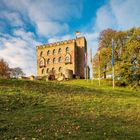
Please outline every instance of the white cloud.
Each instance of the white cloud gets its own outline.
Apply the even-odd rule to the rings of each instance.
[[[35,46],[41,43],[36,41],[35,40],[32,33],[28,32],[26,32],[22,29],[18,29],[17,32],[15,29],[14,34],[14,36],[10,35],[6,35],[0,34],[1,38],[0,37],[1,46],[3,46],[0,50],[0,57],[3,58],[9,63],[10,67],[21,67],[23,70],[27,75],[36,74],[36,53]]]
[[[140,11],[139,9],[140,5],[140,1],[138,0],[110,0],[109,2],[98,9],[96,15],[96,21],[93,28],[100,31],[107,28],[122,29],[128,29],[133,27],[137,27],[140,26]]]
[[[69,27],[66,21],[69,21],[70,18],[74,16],[76,18],[80,18],[82,13],[82,3],[80,3],[77,1],[73,0],[69,1],[61,0],[58,1],[58,0],[35,0],[34,1],[30,0],[27,1],[23,0],[13,0],[11,1],[7,0],[3,0],[7,6],[11,9],[13,9],[21,13],[25,16],[28,16],[29,20],[33,22],[36,27],[36,31],[40,34],[38,35],[44,35],[42,36],[47,37],[51,35],[55,35],[60,34],[64,32],[65,33],[68,31]]]
[[[13,27],[17,27],[25,25],[24,24],[19,14],[15,12],[1,11],[0,12],[0,19],[2,20],[6,20],[8,24],[9,24]]]
[[[44,21],[40,21],[42,22],[37,22],[37,29],[38,33],[44,36],[48,36],[47,37],[58,34],[62,32],[67,32],[69,28],[67,24],[63,23],[64,24],[61,24],[57,22],[54,22],[50,21],[52,22]]]
[[[96,16],[96,20],[95,24],[93,28],[96,30],[100,30],[99,31],[106,29],[110,27],[110,28],[116,25],[116,23],[113,13],[112,14],[110,7],[108,5],[104,5],[106,6],[103,6],[97,11]]]
[[[126,29],[131,28],[135,26],[140,26],[140,1],[138,0],[111,0],[110,3],[110,7],[111,5],[112,12],[114,15],[117,21],[118,25],[120,29]]]

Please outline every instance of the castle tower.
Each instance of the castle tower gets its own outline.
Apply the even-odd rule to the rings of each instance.
[[[76,38],[76,44],[77,52],[76,50],[77,54],[77,60],[76,58],[77,66],[76,64],[77,75],[81,77],[82,78],[86,77],[85,76],[85,66],[86,68],[85,59],[86,59],[85,56],[87,49],[87,43],[85,38],[83,37],[78,37],[80,38]]]

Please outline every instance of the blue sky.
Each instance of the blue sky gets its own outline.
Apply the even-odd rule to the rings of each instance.
[[[71,39],[75,37],[74,32],[78,30],[83,35],[86,37],[88,44],[88,52],[92,46],[93,50],[93,54],[95,54],[97,50],[98,46],[98,39],[99,33],[103,30],[107,28],[112,28],[118,30],[126,30],[132,27],[140,27],[140,0],[0,0],[0,58],[3,58],[9,63],[10,67],[21,67],[27,75],[36,74],[36,45],[54,42],[64,40]]]

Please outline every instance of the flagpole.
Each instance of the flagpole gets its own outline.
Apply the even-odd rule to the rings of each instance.
[[[100,64],[99,66],[99,87],[100,85]]]
[[[86,79],[88,83],[88,68],[86,63]]]
[[[93,62],[92,60],[91,67],[92,71],[91,69],[92,75],[91,73],[92,77],[91,82],[93,85]]]
[[[114,73],[114,67],[113,65],[112,69],[113,81],[113,90],[115,86],[115,81],[114,76],[115,78]]]
[[[114,65],[115,64],[114,61],[114,39],[112,39],[112,76],[113,82],[112,80],[113,84],[112,82],[113,86],[113,90],[115,86],[115,78]]]
[[[93,83],[93,59],[91,64],[92,74],[92,85]]]
[[[101,76],[100,75],[100,49],[98,52],[98,60],[99,58],[98,62],[99,61],[98,73],[99,83],[99,87],[101,83],[100,80]]]
[[[86,66],[84,69],[85,79],[86,81]]]
[[[86,51],[84,54],[84,69],[85,79],[86,81]]]
[[[88,59],[88,50],[86,50],[86,80],[88,83],[88,71],[87,67]]]
[[[92,54],[92,48],[90,48],[90,56],[91,68],[92,72],[91,70],[91,83],[93,83],[93,67],[92,69],[93,65]]]

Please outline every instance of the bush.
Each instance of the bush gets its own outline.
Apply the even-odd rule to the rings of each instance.
[[[118,86],[123,87],[127,86],[127,85],[126,81],[120,80],[119,80],[115,82],[115,85]]]

